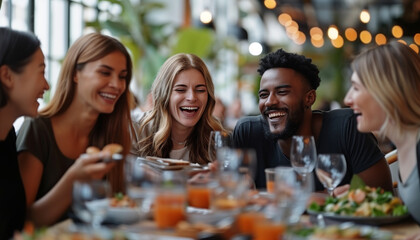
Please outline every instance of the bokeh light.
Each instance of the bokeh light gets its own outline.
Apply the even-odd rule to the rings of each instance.
[[[345,31],[345,36],[347,39],[348,40],[352,42],[356,40],[357,38],[357,31],[353,28],[347,28]]]
[[[385,35],[381,33],[378,33],[375,37],[375,41],[377,45],[381,45],[386,44],[387,40]]]
[[[310,30],[310,34],[311,38],[312,38],[317,41],[322,39],[323,37],[323,33],[321,28],[317,27],[312,27]]]
[[[277,5],[275,0],[265,0],[264,2],[264,6],[268,9],[274,9],[276,6]]]
[[[396,25],[392,27],[392,35],[396,38],[401,38],[403,35],[403,30],[400,26]]]
[[[327,33],[329,38],[333,40],[336,39],[339,35],[339,33],[337,27],[333,25],[331,25],[328,29]]]
[[[311,38],[311,42],[313,46],[317,48],[321,48],[324,44],[324,39],[322,38],[318,40],[317,40],[313,38]]]
[[[333,39],[331,40],[332,44],[335,48],[339,48],[343,47],[344,43],[344,40],[342,36],[338,35],[336,39]]]
[[[420,33],[416,33],[414,36],[414,42],[418,45],[420,45]]]
[[[360,14],[360,18],[361,22],[366,23],[368,23],[370,20],[370,16],[369,12],[365,9],[363,10],[362,10]]]
[[[372,40],[372,38],[371,33],[366,30],[363,30],[360,34],[360,38],[361,42],[365,44],[369,44]]]
[[[205,24],[207,24],[211,22],[212,20],[212,14],[209,10],[205,10],[201,12],[200,17],[200,21]]]
[[[262,45],[258,42],[252,42],[249,46],[249,53],[254,56],[258,56],[262,53],[263,49]]]
[[[292,20],[291,16],[290,15],[286,13],[283,13],[279,15],[278,18],[279,23],[283,25],[284,27],[287,22]]]
[[[419,47],[415,44],[410,44],[409,47],[413,49],[416,53],[419,53]]]

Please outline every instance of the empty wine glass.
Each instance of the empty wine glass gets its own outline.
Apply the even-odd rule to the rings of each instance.
[[[316,166],[316,175],[323,185],[327,190],[330,196],[333,196],[333,191],[338,185],[342,180],[346,174],[347,166],[344,155],[342,154],[318,154],[318,160]]]
[[[160,172],[156,172],[156,170],[144,163],[142,158],[132,155],[128,155],[126,158],[125,168],[126,184],[126,191],[128,196],[136,202],[138,213],[140,218],[144,218],[150,214],[150,210],[152,206],[155,199],[156,193],[155,185],[161,174]]]
[[[216,159],[217,153],[217,149],[225,147],[231,147],[232,145],[230,136],[226,133],[221,131],[211,131],[210,136],[208,150],[209,158],[211,162],[214,162],[217,158]]]
[[[93,180],[84,182],[80,181],[76,181],[73,185],[73,204],[72,206],[75,213],[81,220],[87,223],[91,222],[91,227],[94,229],[99,229],[103,220],[105,219],[106,214],[109,207],[109,200],[111,193],[111,189],[109,183],[105,181],[101,180]]]
[[[275,195],[276,199],[277,211],[272,212],[273,218],[280,221],[284,221],[288,224],[292,224],[297,223],[302,215],[306,208],[307,202],[311,194],[314,189],[313,177],[310,172],[305,178],[301,175],[296,173],[292,167],[275,167]]]
[[[313,136],[296,136],[298,135],[292,137],[291,149],[290,154],[290,158],[291,164],[295,171],[300,174],[304,178],[306,178],[307,174],[313,171],[315,167],[317,157],[316,148],[315,142]]]

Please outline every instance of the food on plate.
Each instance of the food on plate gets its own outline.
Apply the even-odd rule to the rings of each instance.
[[[351,190],[344,194],[338,197],[327,197],[325,203],[321,204],[314,202],[309,206],[309,210],[316,212],[322,212],[348,216],[367,217],[396,216],[402,216],[408,213],[407,207],[402,202],[400,198],[393,196],[391,192],[382,190],[384,189],[365,186],[364,187]]]
[[[127,196],[122,193],[116,193],[113,198],[111,198],[110,202],[110,206],[113,207],[119,207],[132,208],[136,207],[136,202]]]
[[[156,161],[163,164],[172,165],[190,165],[190,163],[191,162],[180,159],[163,158],[151,156],[147,156],[146,159],[149,160]]]

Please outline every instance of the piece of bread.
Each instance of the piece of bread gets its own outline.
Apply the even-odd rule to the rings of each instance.
[[[123,151],[123,147],[119,144],[113,143],[109,144],[108,144],[101,150],[103,151],[107,151],[111,153],[111,154],[120,153]]]
[[[100,149],[94,146],[91,146],[87,148],[86,151],[87,154],[92,154],[99,153],[100,151]]]
[[[191,162],[180,159],[162,158],[159,157],[147,156],[146,159],[151,160],[152,160],[165,163],[171,165],[190,165],[190,163]]]

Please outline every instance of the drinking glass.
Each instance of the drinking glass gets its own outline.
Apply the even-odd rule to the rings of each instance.
[[[227,147],[231,147],[232,145],[231,139],[229,135],[228,134],[221,131],[211,131],[210,136],[208,150],[209,158],[211,162],[213,162],[218,159],[217,158],[217,149]]]
[[[151,208],[155,199],[156,191],[155,185],[161,173],[157,171],[145,163],[144,163],[142,158],[134,155],[127,155],[125,165],[126,187],[126,191],[128,196],[136,202],[138,212],[140,219],[147,217],[150,213]]]
[[[249,189],[255,189],[254,178],[255,173],[256,157],[255,149],[237,149],[224,147],[217,150],[218,168],[216,173],[216,177],[218,181],[217,187],[213,191],[211,204],[213,209],[220,210],[231,210],[235,212],[243,206],[246,199],[244,197]]]
[[[327,190],[330,196],[333,196],[333,191],[343,179],[345,175],[347,168],[345,158],[343,154],[318,154],[318,160],[316,166],[316,175],[323,185]]]
[[[156,198],[154,204],[154,217],[156,224],[158,228],[167,228],[174,227],[181,221],[186,220],[186,207],[187,203],[186,186],[186,172],[183,170],[178,170],[176,171],[163,171],[160,179],[157,184],[157,193]]]
[[[94,229],[99,229],[103,220],[105,219],[106,214],[109,207],[109,199],[111,195],[111,189],[109,183],[105,181],[101,180],[95,180],[91,181],[85,181],[87,182],[76,181],[73,185],[73,202],[72,206],[75,213],[81,220],[87,223],[91,223],[91,227]]]
[[[316,147],[315,142],[313,136],[300,136],[296,135],[292,137],[290,156],[291,165],[294,169],[298,173],[304,178],[306,178],[307,174],[314,170],[317,158]]]
[[[311,173],[304,177],[301,175],[296,173],[292,167],[276,167],[275,170],[275,189],[276,203],[278,212],[274,218],[278,218],[286,222],[286,224],[293,224],[298,222],[301,216],[305,210],[309,198],[314,189],[313,175]]]

